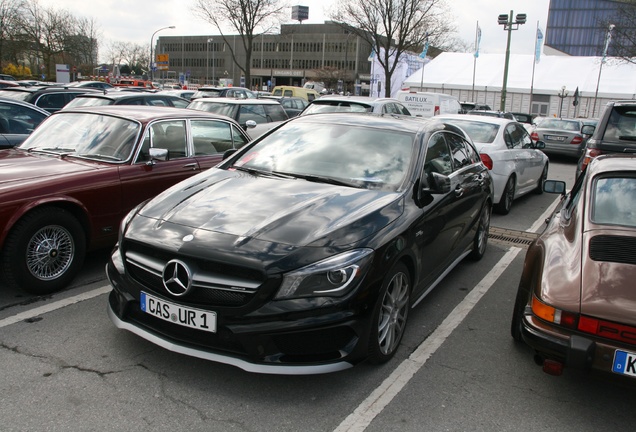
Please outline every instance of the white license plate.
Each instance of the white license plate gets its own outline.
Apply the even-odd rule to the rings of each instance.
[[[617,350],[615,353],[613,366],[612,371],[616,373],[636,377],[636,353],[627,352],[625,351]]]
[[[566,137],[562,136],[557,136],[547,135],[544,137],[548,140],[555,141],[565,141]]]
[[[142,311],[158,318],[183,326],[196,329],[216,333],[216,313],[203,310],[185,307],[163,300],[141,291],[140,300],[140,306]]]

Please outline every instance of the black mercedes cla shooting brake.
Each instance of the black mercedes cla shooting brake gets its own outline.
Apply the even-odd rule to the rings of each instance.
[[[114,324],[170,351],[235,366],[251,372],[279,374],[316,374],[342,370],[362,361],[384,363],[398,351],[411,309],[463,258],[481,259],[486,250],[492,203],[492,183],[487,169],[462,130],[444,122],[389,115],[334,113],[296,117],[231,154],[217,166],[181,182],[132,210],[121,223],[119,239],[107,265],[107,274],[113,289],[109,297],[109,315]]]

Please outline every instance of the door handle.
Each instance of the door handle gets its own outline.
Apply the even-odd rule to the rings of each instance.
[[[190,163],[183,166],[184,169],[189,169],[196,170],[198,168],[198,164],[193,162],[194,163]]]

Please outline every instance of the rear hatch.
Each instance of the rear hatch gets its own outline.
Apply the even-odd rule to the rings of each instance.
[[[604,153],[636,153],[636,104],[634,105],[626,105],[614,106],[606,127],[602,134],[595,134],[593,139],[588,142],[589,146],[597,148]]]

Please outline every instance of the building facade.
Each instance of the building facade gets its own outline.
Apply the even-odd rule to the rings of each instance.
[[[546,36],[545,45],[569,55],[576,56],[602,56],[604,48],[607,28],[600,23],[609,21],[616,16],[618,8],[622,2],[613,0],[550,0],[548,20],[546,27]],[[611,44],[607,54],[611,56],[614,55]]]
[[[245,50],[240,35],[174,36],[160,36],[155,47],[159,68],[154,74],[156,78],[183,81],[196,85],[233,85],[257,89],[271,88],[276,85],[291,85],[300,86],[307,80],[331,80],[340,81],[344,91],[354,92],[370,80],[370,63],[368,59],[372,47],[359,37],[332,21],[322,24],[290,24],[282,25],[280,34],[265,34],[257,36],[254,41],[250,68],[251,82],[246,84],[244,75],[232,58],[232,50],[240,64],[245,64]]]

